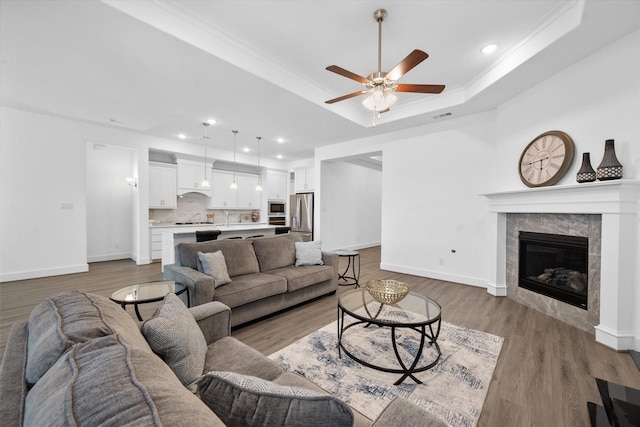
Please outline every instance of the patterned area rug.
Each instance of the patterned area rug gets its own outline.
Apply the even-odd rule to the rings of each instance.
[[[339,359],[337,348],[337,323],[334,322],[269,356],[287,370],[303,376],[333,395],[341,399],[373,421],[397,395],[406,398],[436,415],[452,426],[475,426],[481,413],[492,376],[503,342],[503,338],[483,332],[454,325],[443,321],[438,343],[442,352],[441,360],[431,369],[414,375],[424,384],[416,384],[410,377],[397,387],[392,384],[400,378],[401,374],[388,373],[368,368],[354,361],[343,353]],[[351,328],[343,334],[343,343],[352,354],[378,366],[396,368],[398,364],[392,347],[390,329],[371,326],[366,328],[359,325]],[[397,340],[400,354],[405,363],[412,362],[420,340],[420,334],[412,330],[398,329]],[[424,349],[418,366],[425,366],[435,359],[437,355],[434,345]],[[352,323],[353,319],[347,316],[345,325]]]

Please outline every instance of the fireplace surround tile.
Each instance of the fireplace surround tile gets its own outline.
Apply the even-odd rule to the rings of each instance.
[[[507,297],[551,316],[587,332],[595,334],[594,328],[599,324],[600,300],[600,264],[601,214],[513,213],[509,213],[507,217],[506,248],[506,271]],[[589,276],[588,308],[585,310],[518,286],[519,236],[520,231],[587,237],[589,241],[589,252],[588,256]]]

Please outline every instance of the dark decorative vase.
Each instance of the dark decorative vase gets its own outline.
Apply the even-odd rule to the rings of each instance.
[[[623,175],[623,167],[616,156],[613,138],[605,141],[605,152],[602,161],[597,169],[597,177],[599,181],[608,180],[621,179]]]
[[[590,161],[590,153],[586,151],[583,155],[582,165],[576,176],[576,180],[578,183],[591,182],[596,181],[596,172],[592,167]]]

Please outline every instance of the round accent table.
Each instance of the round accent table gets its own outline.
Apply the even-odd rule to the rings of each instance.
[[[137,318],[141,321],[143,320],[139,312],[138,305],[154,302],[162,301],[167,294],[174,293],[177,295],[187,292],[187,306],[190,306],[190,299],[188,287],[182,284],[176,283],[172,281],[159,281],[132,285],[118,290],[111,295],[110,299],[119,304],[126,310],[126,304],[133,304]]]
[[[348,286],[355,285],[355,289],[359,287],[360,265],[360,259],[359,252],[352,250],[336,250],[335,253],[340,257],[347,257],[347,265],[345,270],[342,274],[338,273],[338,284],[341,286]],[[351,274],[352,275],[348,276],[349,270],[351,267]],[[356,267],[356,260],[357,262],[357,270]]]
[[[342,352],[357,362],[370,368],[386,372],[401,374],[401,377],[393,385],[398,385],[409,377],[418,384],[422,383],[414,374],[430,369],[437,364],[442,354],[437,341],[440,332],[441,320],[441,306],[431,299],[417,293],[409,292],[406,297],[394,304],[381,304],[365,289],[354,289],[343,294],[338,300],[338,353],[340,358]],[[363,351],[351,346],[349,338],[360,335],[358,328],[368,328],[372,326],[390,329],[390,345],[368,348]],[[398,366],[380,366],[373,363],[371,359],[376,352],[391,351],[392,348]],[[398,335],[403,335],[409,333],[414,334],[419,342],[412,350],[408,360],[406,355],[402,356],[406,351],[397,341]]]

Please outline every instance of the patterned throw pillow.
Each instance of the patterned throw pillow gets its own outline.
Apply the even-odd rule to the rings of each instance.
[[[309,242],[295,242],[296,259],[295,266],[316,265],[323,265],[321,247],[321,241],[311,241]]]
[[[351,409],[343,402],[332,396],[315,392],[301,387],[283,386],[256,377],[228,372],[214,372],[204,374],[198,383],[198,392],[203,402],[228,426],[246,427],[271,425],[276,426],[352,426],[354,421]]]
[[[223,253],[219,250],[215,252],[209,253],[198,252],[197,254],[203,268],[203,273],[213,277],[214,279],[214,288],[232,282],[228,272],[225,259]]]
[[[156,316],[143,323],[141,330],[152,350],[159,355],[169,366],[184,385],[193,391],[195,390],[195,383],[203,373],[207,347],[205,338],[190,311],[175,294],[169,293],[165,298],[163,304],[159,307]]]

